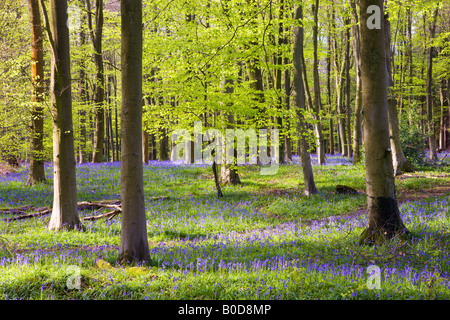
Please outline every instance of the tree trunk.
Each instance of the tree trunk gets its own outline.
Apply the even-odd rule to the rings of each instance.
[[[50,0],[50,12],[52,17],[49,30],[52,47],[52,61],[50,90],[51,98],[51,104],[53,123],[53,146],[54,184],[53,206],[51,218],[48,226],[50,230],[74,229],[72,228],[82,229],[83,227],[78,216],[77,203],[76,164],[74,150],[74,137],[72,119],[72,106],[71,83],[69,31],[67,25],[68,16],[67,11],[67,0]],[[42,0],[41,2],[44,12],[46,12]]]
[[[304,193],[308,196],[318,192],[315,185],[309,150],[309,146],[306,138],[307,132],[303,113],[305,110],[305,93],[302,79],[303,71],[303,57],[302,53],[303,49],[303,17],[302,2],[294,9],[295,17],[295,22],[293,30],[293,73],[294,77],[293,90],[294,102],[298,120],[297,130],[299,135],[300,157],[302,163],[302,167],[305,187]]]
[[[328,43],[327,66],[327,100],[329,108],[329,154],[334,156],[334,134],[333,113],[332,101],[331,78],[331,61],[332,45],[331,36],[332,38],[331,24],[330,22],[328,33]],[[331,19],[331,15],[329,14],[328,18]]]
[[[408,7],[407,12],[407,25],[408,43],[407,47],[408,65],[408,75],[409,79],[408,84],[408,120],[410,125],[412,125],[412,104],[413,92],[412,94],[413,86],[413,61],[412,38],[412,17],[411,8]]]
[[[149,162],[149,133],[144,129],[142,132],[142,147],[143,159],[143,163],[146,164]]]
[[[288,118],[285,118],[285,125],[284,146],[285,148],[284,153],[285,157],[284,161],[292,162],[292,143],[290,133],[290,126],[291,124]],[[288,69],[286,69],[284,75],[284,86],[285,96],[284,103],[286,110],[290,110],[290,101],[291,89],[290,73]],[[288,58],[284,58],[284,64],[286,65],[290,64]],[[288,44],[287,39],[285,39],[284,43]]]
[[[346,134],[347,140],[346,149],[346,153],[348,157],[352,157],[351,129],[351,117],[350,96],[351,92],[350,75],[350,60],[351,56],[350,51],[350,44],[351,40],[350,35],[350,20],[346,18],[345,22],[346,28],[345,34],[346,32],[346,38],[345,61],[345,108]]]
[[[352,25],[353,43],[356,74],[356,83],[355,106],[354,120],[353,133],[353,163],[355,164],[361,162],[361,145],[362,141],[361,137],[362,127],[362,121],[361,87],[361,73],[360,68],[361,68],[360,45],[360,31],[358,23],[358,15],[356,5],[354,1],[350,1],[352,8]]]
[[[147,233],[143,181],[142,140],[142,0],[121,0],[121,36],[122,92],[121,133],[122,138],[121,155],[121,187],[122,209],[121,242],[119,252],[119,258],[123,263],[144,261],[150,264],[150,256]]]
[[[432,88],[433,78],[433,64],[434,48],[432,44],[435,35],[436,25],[436,21],[438,13],[438,8],[436,8],[430,27],[430,41],[427,55],[428,55],[427,73],[426,94],[427,123],[428,135],[428,140],[430,152],[429,159],[433,160],[437,159],[436,145],[435,132],[435,128],[433,116],[433,92]]]
[[[30,134],[30,149],[31,155],[27,185],[34,185],[45,180],[44,160],[43,150],[44,152],[43,137],[44,129],[43,108],[42,106],[44,90],[44,74],[43,43],[43,38],[38,0],[28,0],[30,18],[32,41],[31,69],[33,90],[31,100],[33,104],[31,113]]]
[[[319,165],[325,165],[325,157],[324,142],[321,119],[320,113],[321,107],[320,82],[318,67],[318,18],[319,4],[319,0],[315,0],[315,4],[313,6],[314,21],[313,32],[313,38],[314,56],[313,67],[314,89],[314,119],[317,123],[315,125],[315,130],[317,141],[317,149],[318,161]]]
[[[345,129],[345,117],[343,107],[343,85],[345,66],[345,58],[342,62],[342,66],[339,66],[338,51],[336,39],[333,41],[334,47],[334,64],[336,72],[335,80],[336,94],[336,108],[338,119],[337,118],[338,138],[338,143],[340,152],[343,156],[347,156],[346,140]],[[333,13],[332,22],[334,18],[334,14]],[[333,29],[335,27],[333,21]],[[338,36],[336,34],[335,38]]]
[[[366,184],[368,228],[361,234],[361,242],[371,244],[391,238],[400,233],[407,232],[401,218],[395,195],[395,180],[390,149],[388,117],[388,96],[387,92],[386,61],[384,31],[384,23],[380,22],[380,28],[368,29],[367,20],[370,15],[367,11],[368,6],[375,4],[383,11],[383,0],[361,0],[361,57],[362,95],[366,161]],[[384,19],[380,15],[378,19]]]
[[[94,51],[94,61],[96,68],[96,78],[94,98],[95,106],[95,126],[94,133],[93,156],[93,163],[99,163],[103,161],[103,147],[105,136],[105,111],[104,107],[105,93],[105,82],[103,62],[102,44],[103,22],[103,0],[96,0],[95,15],[95,31],[93,28],[91,15],[90,0],[86,0],[86,5],[88,12],[88,24]]]
[[[161,133],[159,143],[159,161],[165,161],[169,159],[169,145],[168,136],[165,128],[161,128],[160,131]]]
[[[88,84],[86,74],[86,67],[84,57],[82,57],[79,62],[80,66],[79,71],[79,80],[80,98],[82,105],[78,112],[78,116],[79,140],[79,144],[78,155],[79,163],[84,163],[88,160],[88,156],[86,150],[87,146],[86,117],[86,107],[88,104],[89,99],[88,96]],[[80,27],[79,34],[79,43],[80,47],[85,46],[86,36],[83,27]],[[81,26],[84,25],[86,20],[84,13],[81,17]],[[80,0],[79,5],[80,9],[84,7],[84,0]]]
[[[283,28],[282,19],[284,15],[284,0],[280,0],[280,7],[279,16],[280,20],[278,30],[278,43],[277,50],[279,51],[274,54],[274,65],[276,66],[274,70],[274,86],[277,93],[277,109],[280,114],[276,116],[276,126],[279,131],[281,136],[279,142],[279,163],[285,163],[285,153],[284,155],[285,147],[285,141],[284,137],[286,133],[284,128],[284,124],[286,120],[283,115],[283,110],[282,81],[282,72],[283,60],[281,50],[283,43]]]
[[[398,117],[397,104],[394,94],[394,83],[391,70],[391,52],[390,23],[387,16],[384,20],[385,42],[385,49],[387,73],[388,95],[388,104],[389,126],[390,142],[392,153],[394,172],[395,175],[399,175],[403,172],[412,172],[414,169],[405,156],[402,149],[400,141],[400,134]]]
[[[234,147],[233,164],[228,164],[226,160],[222,162],[221,169],[221,181],[226,184],[237,185],[241,183],[237,169],[237,151]],[[225,93],[229,94],[233,93],[234,88],[233,87],[233,81],[227,77],[223,82],[223,89]],[[227,129],[234,129],[234,124],[235,120],[233,115],[229,113],[228,118]],[[226,155],[226,153],[223,154]]]
[[[444,126],[445,120],[445,115],[444,111],[445,107],[444,100],[444,90],[445,80],[442,80],[441,83],[439,91],[440,91],[440,107],[439,128],[439,149],[441,150],[445,150],[444,140],[445,132]]]

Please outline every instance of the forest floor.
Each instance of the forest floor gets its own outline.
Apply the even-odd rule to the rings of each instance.
[[[450,299],[450,217],[448,212],[450,193],[450,165],[424,167],[415,172],[396,177],[397,196],[402,218],[410,233],[407,239],[399,239],[373,247],[358,245],[358,239],[366,224],[365,174],[363,165],[351,165],[351,160],[337,155],[327,157],[327,166],[314,166],[314,175],[319,194],[307,198],[302,194],[303,179],[297,158],[292,164],[282,165],[275,176],[261,176],[257,166],[239,166],[239,172],[242,184],[238,186],[223,186],[223,198],[217,198],[210,167],[175,165],[169,161],[163,162],[152,161],[144,167],[144,186],[146,197],[147,229],[152,260],[149,265],[125,267],[117,263],[120,240],[120,214],[90,221],[89,217],[102,215],[110,209],[84,207],[78,212],[87,230],[55,233],[47,229],[50,214],[19,220],[12,219],[52,204],[52,164],[46,164],[47,183],[31,187],[26,186],[27,166],[0,176],[0,299],[285,299]],[[78,201],[106,201],[120,198],[120,163],[84,164],[77,166]],[[372,289],[369,266],[377,266],[381,272],[379,286]],[[335,191],[338,184],[354,188],[358,194],[340,194]]]

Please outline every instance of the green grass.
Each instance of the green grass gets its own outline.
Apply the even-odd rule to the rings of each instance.
[[[336,166],[314,167],[315,180],[320,193],[310,197],[303,196],[301,168],[297,165],[281,166],[276,176],[260,176],[256,167],[240,167],[240,176],[243,184],[239,186],[223,186],[224,198],[217,199],[210,168],[194,167],[159,167],[145,166],[145,180],[147,229],[152,258],[151,266],[134,269],[116,264],[120,239],[120,216],[110,220],[85,221],[86,231],[52,232],[47,229],[48,216],[12,222],[0,221],[0,299],[281,299],[449,299],[450,245],[448,206],[449,194],[401,204],[401,211],[411,235],[408,241],[396,241],[375,247],[358,246],[357,242],[365,224],[365,176],[363,166]],[[117,164],[107,165],[86,165],[77,167],[78,201],[86,201],[119,198],[120,178]],[[51,172],[48,167],[48,183],[34,187],[25,186],[26,169],[0,182],[0,205],[4,208],[25,205],[50,206],[52,202]],[[397,189],[405,193],[450,185],[448,177],[433,179],[419,178],[397,179]],[[381,268],[381,289],[369,289],[366,268],[373,263]],[[67,282],[73,274],[71,265],[78,268],[81,279],[81,289],[68,289]],[[359,191],[359,195],[338,195],[334,191],[337,184],[347,185]],[[108,261],[114,269],[99,268],[98,261]],[[80,217],[103,213],[85,210],[80,212]],[[425,174],[443,175],[442,171],[434,169]],[[153,200],[157,196],[169,196],[164,200]]]

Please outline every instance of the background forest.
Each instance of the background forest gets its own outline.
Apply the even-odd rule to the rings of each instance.
[[[0,5],[0,299],[450,299],[449,141],[450,1],[370,0],[353,1],[317,0],[4,0]],[[206,129],[279,129],[279,141],[271,140],[271,155],[281,164],[272,175],[260,174],[262,153],[256,165],[238,164],[236,152],[231,163],[201,163],[194,153],[197,124]],[[194,134],[182,154],[183,162],[176,161],[177,128]],[[372,17],[367,9],[372,4],[384,9],[379,28],[369,28]]]
[[[202,121],[204,128],[216,127],[259,128],[277,127],[281,130],[282,160],[290,161],[292,153],[298,154],[298,133],[292,99],[292,51],[293,1],[155,1],[143,3],[144,38],[143,65],[144,141],[149,159],[165,160],[170,158],[171,143],[170,135],[177,128],[193,129],[195,121]],[[432,146],[430,158],[435,159],[437,150],[445,150],[449,145],[449,110],[448,106],[449,70],[449,10],[446,1],[387,1],[391,31],[390,54],[392,84],[391,97],[397,111],[403,150],[412,163],[420,161],[419,153]],[[356,5],[346,1],[304,1],[304,51],[306,96],[310,100],[304,113],[309,127],[312,152],[322,152],[320,161],[325,161],[323,153],[353,156],[356,163],[361,159],[361,124],[359,91],[358,18]],[[82,1],[69,1],[73,112],[76,153],[78,163],[120,160],[120,13],[118,1]],[[22,161],[30,160],[30,119],[32,115],[31,38],[27,1],[7,0],[1,4],[1,38],[1,147],[3,159],[13,158]],[[48,106],[43,109],[44,126],[42,159],[51,161],[51,117]],[[50,65],[50,45],[44,31],[44,101],[48,101]],[[231,118],[223,116],[223,111],[232,114]]]

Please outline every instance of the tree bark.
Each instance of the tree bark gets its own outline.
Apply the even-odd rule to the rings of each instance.
[[[297,115],[297,129],[299,137],[300,153],[300,158],[302,163],[302,167],[305,187],[304,192],[307,196],[318,193],[315,185],[309,150],[309,146],[306,137],[307,133],[306,126],[303,114],[305,110],[305,93],[302,79],[303,71],[303,57],[302,53],[303,49],[303,7],[302,9],[303,3],[301,2],[294,10],[295,18],[293,32],[293,71],[294,81],[293,86],[294,92],[293,92],[295,108]]]
[[[360,242],[371,244],[392,238],[397,235],[407,232],[401,218],[395,195],[395,181],[389,137],[387,79],[386,72],[387,68],[385,46],[383,17],[380,15],[380,29],[368,29],[367,21],[370,15],[367,10],[370,5],[376,5],[383,11],[383,0],[361,0],[360,14],[361,18],[361,63],[363,116],[364,126],[364,140],[366,156],[366,183],[368,228],[361,235]]]
[[[435,128],[433,116],[433,92],[432,88],[433,78],[433,65],[434,47],[431,42],[433,41],[435,35],[436,25],[436,21],[438,13],[438,8],[436,8],[429,30],[430,32],[430,43],[427,52],[428,59],[427,70],[426,96],[427,122],[428,135],[428,140],[430,152],[429,159],[433,160],[437,159],[436,145],[435,132]]]
[[[103,161],[103,147],[105,136],[105,111],[104,107],[105,93],[105,82],[103,62],[102,44],[103,24],[103,0],[96,0],[95,15],[95,31],[93,28],[91,14],[90,0],[86,0],[86,5],[88,13],[88,24],[94,51],[94,61],[96,68],[96,78],[94,98],[95,106],[95,113],[94,111],[95,119],[94,139],[93,150],[93,163],[99,163]]]
[[[395,175],[399,175],[403,172],[412,172],[414,169],[407,159],[403,152],[400,140],[400,135],[397,106],[397,102],[394,93],[394,82],[392,77],[391,64],[391,50],[390,23],[388,18],[386,15],[384,21],[386,63],[387,71],[388,97],[389,132],[390,136],[390,142],[392,153],[394,172]]]
[[[79,147],[78,154],[79,163],[85,163],[88,159],[88,155],[86,151],[87,147],[87,133],[86,126],[87,128],[86,117],[86,107],[89,103],[88,90],[88,85],[86,73],[86,66],[83,57],[79,61],[80,66],[79,71],[79,77],[80,99],[82,103],[82,107],[79,109],[78,114],[79,143]],[[86,37],[83,27],[80,27],[79,33],[79,43],[80,47],[85,45]],[[81,19],[81,26],[86,23],[86,16],[82,14]],[[80,0],[79,5],[80,9],[85,7],[84,2],[86,0]]]
[[[223,163],[221,166],[221,181],[226,184],[236,185],[241,184],[237,168],[237,151],[234,147],[233,164],[228,164],[227,161],[223,161]],[[233,93],[234,88],[233,87],[233,80],[226,78],[223,82],[223,89],[225,93],[229,94]],[[234,116],[228,112],[227,119],[228,117],[227,129],[234,129],[234,121],[235,123]]]
[[[33,104],[31,114],[30,131],[30,149],[31,155],[27,185],[33,185],[45,181],[44,158],[43,152],[44,152],[43,138],[44,130],[44,117],[42,104],[44,91],[44,69],[43,46],[43,38],[38,0],[28,0],[30,16],[32,43],[31,70],[33,90],[31,100]]]
[[[143,163],[146,164],[149,162],[149,133],[144,129],[142,132],[142,147],[143,159]]]
[[[76,164],[74,150],[74,137],[72,119],[72,106],[71,83],[69,31],[67,25],[68,16],[67,11],[67,0],[50,0],[50,12],[52,17],[49,30],[52,47],[52,57],[51,80],[50,88],[52,109],[53,127],[53,154],[54,176],[54,194],[52,214],[48,227],[52,230],[73,229],[73,228],[82,229],[83,227],[78,216],[77,203]],[[43,0],[41,4],[44,10]]]
[[[348,157],[352,157],[351,127],[351,115],[350,96],[351,92],[350,75],[350,57],[351,59],[350,46],[351,41],[350,34],[350,19],[345,19],[346,28],[345,35],[346,33],[345,63],[345,119],[346,135],[347,139],[346,142],[346,153]]]
[[[353,133],[353,164],[361,162],[361,145],[362,141],[361,137],[362,129],[362,118],[361,89],[361,75],[360,38],[360,29],[358,23],[358,15],[356,5],[354,1],[350,1],[352,9],[352,25],[353,43],[355,64],[356,74],[356,83],[355,106],[354,120]]]
[[[147,235],[143,180],[142,141],[142,0],[121,0],[121,37],[122,93],[121,134],[122,138],[121,153],[121,187],[122,209],[121,242],[119,250],[119,260],[124,263],[144,261],[148,263],[151,261]]]
[[[318,161],[319,165],[325,165],[325,157],[324,142],[322,126],[320,113],[321,109],[320,81],[319,75],[318,68],[319,61],[318,60],[318,20],[319,0],[315,0],[315,4],[313,6],[314,21],[313,32],[313,38],[314,56],[313,67],[314,89],[314,119],[316,122],[315,126],[315,130],[317,141],[317,151]]]

